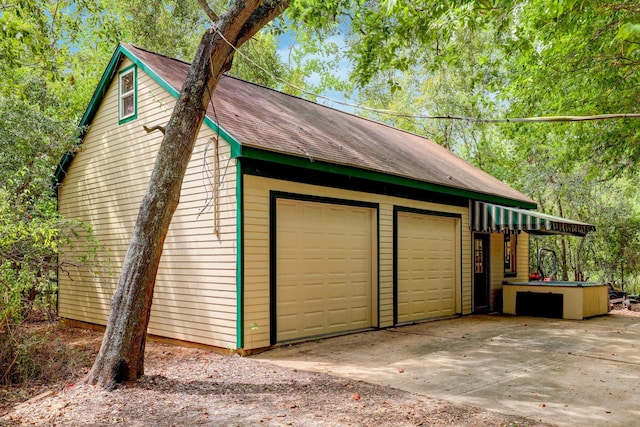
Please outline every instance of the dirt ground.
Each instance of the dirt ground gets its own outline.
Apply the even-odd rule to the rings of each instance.
[[[70,347],[83,350],[86,363],[78,368],[73,376],[53,383],[17,388],[0,388],[0,425],[14,426],[29,425],[63,426],[112,425],[153,426],[212,425],[233,426],[261,425],[270,426],[362,426],[366,425],[395,426],[544,426],[539,421],[453,403],[396,389],[328,375],[281,367],[259,360],[149,342],[146,355],[146,374],[135,387],[120,387],[110,393],[80,382],[98,351],[102,334],[94,331],[56,326],[55,333]],[[640,316],[640,304],[627,311],[620,305],[613,308],[618,315]]]
[[[142,426],[173,426],[196,425],[237,426],[257,425],[272,426],[362,426],[367,425],[420,426],[533,426],[546,425],[535,421],[468,406],[457,405],[441,400],[357,381],[276,366],[266,362],[233,355],[222,355],[207,351],[166,345],[151,342],[147,344],[146,374],[135,387],[120,387],[110,393],[81,383],[81,378],[88,371],[88,366],[79,367],[75,376],[52,384],[43,384],[20,388],[0,388],[0,425],[15,426],[37,425],[56,426],[119,425]],[[70,346],[83,349],[92,361],[100,345],[101,333],[73,328],[55,327],[56,333]]]

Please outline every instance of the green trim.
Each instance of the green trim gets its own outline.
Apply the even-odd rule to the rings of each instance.
[[[82,132],[81,137],[83,137],[86,129],[82,129],[91,123],[95,114],[105,95],[112,81],[116,71],[124,58],[123,53],[124,48],[120,44],[116,49],[104,73],[81,120],[79,126]]]
[[[277,264],[276,260],[277,238],[277,197],[274,191],[271,190],[269,204],[269,300],[270,334],[270,345],[275,345],[277,342],[277,274],[276,268]]]
[[[401,212],[411,213],[428,216],[435,216],[459,219],[459,228],[460,244],[459,248],[460,268],[460,283],[456,285],[460,287],[461,303],[460,312],[455,314],[463,314],[463,300],[462,296],[464,291],[463,286],[463,274],[462,225],[462,214],[421,209],[394,205],[393,208],[393,223],[392,228],[393,232],[392,251],[392,288],[393,310],[393,326],[398,325],[398,247],[398,213]],[[456,311],[454,305],[454,312]]]
[[[345,199],[333,198],[270,190],[269,227],[269,240],[270,290],[269,294],[270,308],[270,344],[275,345],[281,343],[277,339],[277,275],[276,267],[277,263],[277,199],[282,199],[313,202],[345,206],[353,206],[374,209],[378,218],[380,214],[380,205],[376,203]],[[378,306],[380,301],[379,278],[379,270],[378,273]],[[379,308],[377,326],[371,326],[371,328],[379,328]],[[379,222],[378,221],[377,238],[379,242]],[[379,267],[379,244],[378,242],[378,261],[377,263]],[[372,315],[372,323],[375,322]],[[303,338],[313,338],[311,337],[300,337]],[[370,329],[369,327],[362,330]]]
[[[124,58],[123,53],[124,49],[122,45],[119,45],[114,52],[102,76],[85,112],[82,117],[78,126],[80,132],[79,139],[83,139],[88,127],[91,123],[112,81],[116,71]],[[69,151],[63,155],[58,165],[54,174],[54,187],[61,183],[66,174],[66,172],[75,155],[75,151]]]
[[[527,209],[535,209],[538,205],[487,194],[420,181],[407,178],[359,168],[320,161],[310,161],[306,158],[258,149],[253,147],[243,146],[240,155],[241,157],[259,160],[318,171],[326,172],[375,181],[387,184],[397,185],[427,191],[495,203]]]
[[[468,209],[470,199],[411,188],[390,184],[385,184],[351,176],[346,177],[335,173],[310,170],[281,164],[271,163],[265,161],[246,158],[243,158],[245,167],[244,171],[245,175],[250,175],[319,186],[354,191],[368,194],[370,198],[374,195],[381,195],[451,206],[456,206]]]
[[[392,305],[393,303],[392,309],[393,315],[392,317],[393,327],[398,323],[398,308],[397,310],[398,302],[398,237],[398,217],[396,209],[396,205],[393,208],[392,237]]]
[[[123,45],[119,44],[112,56],[109,63],[106,68],[87,108],[79,124],[80,134],[80,139],[83,139],[88,127],[92,122],[95,115],[107,92],[120,65],[125,57],[131,60],[138,68],[146,73],[158,84],[175,98],[178,99],[179,95],[179,90],[175,89],[152,69]],[[218,125],[209,117],[206,115],[203,122],[230,144],[232,157],[239,157],[241,153],[242,149],[240,142],[224,129]],[[56,170],[54,177],[54,184],[60,184],[66,173],[68,168],[74,157],[74,153],[70,151],[64,154]],[[119,122],[120,124],[133,119],[131,117]],[[121,104],[118,99],[118,106]],[[136,98],[137,96],[137,86],[136,88]]]
[[[380,208],[378,203],[376,211],[376,230],[375,228],[377,245],[376,246],[376,267],[377,271],[376,284],[376,290],[377,294],[376,298],[377,304],[377,321],[375,327],[379,329],[380,328],[381,310],[381,292],[380,269],[380,255],[381,251],[380,244]]]
[[[462,215],[458,213],[447,212],[430,210],[408,207],[400,206],[394,206],[394,213],[401,212],[411,213],[423,215],[445,217],[456,218],[461,219]]]
[[[464,315],[464,278],[463,245],[463,227],[462,220],[460,220],[459,236],[460,236],[459,240],[460,254],[460,309],[460,316]],[[472,265],[474,264],[469,264]]]
[[[137,119],[138,111],[138,79],[137,66],[134,64],[121,70],[118,74],[118,125],[124,124]],[[121,95],[121,79],[123,75],[128,74],[132,70],[133,72],[133,83],[134,81],[133,95],[134,113],[130,116],[123,118],[122,117],[123,114],[121,109],[122,105]]]
[[[244,181],[242,164],[239,158],[236,161],[236,228],[237,249],[236,266],[236,290],[237,306],[236,311],[237,321],[236,342],[237,348],[244,348],[244,213],[243,198],[244,190],[243,185]]]
[[[351,206],[369,208],[378,209],[380,204],[373,202],[367,202],[363,201],[328,197],[286,192],[274,190],[270,191],[272,197],[300,201],[314,202],[321,203],[344,206]]]
[[[180,93],[178,89],[174,88],[160,76],[151,68],[145,64],[142,60],[138,59],[134,54],[123,46],[121,46],[123,53],[137,65],[157,83],[175,98],[178,99]],[[231,149],[232,155],[240,152],[240,143],[228,132],[223,128],[215,123],[209,116],[205,116],[204,123],[211,128],[214,132],[218,134],[227,142],[231,145]]]

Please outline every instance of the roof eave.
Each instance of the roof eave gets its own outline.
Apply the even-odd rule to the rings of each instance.
[[[82,140],[86,132],[87,128],[91,123],[95,115],[97,110],[105,95],[107,89],[111,83],[115,71],[124,58],[125,50],[122,44],[119,44],[113,54],[86,109],[79,123],[78,128],[80,131],[79,139]],[[75,155],[75,151],[69,151],[64,153],[58,165],[54,174],[54,187],[60,184],[69,166]]]
[[[107,90],[111,84],[117,70],[125,57],[129,59],[148,75],[175,98],[179,98],[179,90],[173,87],[142,61],[123,44],[119,44],[115,50],[105,70],[85,112],[78,126],[80,132],[79,139],[83,139],[99,107],[103,100]],[[240,151],[240,143],[231,134],[221,127],[216,124],[209,116],[205,116],[204,123],[229,143],[231,146],[232,155],[237,155]],[[75,151],[69,151],[63,155],[58,165],[54,174],[54,187],[56,188],[62,181],[70,164],[75,156]]]
[[[355,177],[388,184],[393,184],[415,189],[423,190],[492,203],[498,203],[503,205],[525,209],[537,209],[537,204],[521,200],[454,187],[437,184],[360,168],[321,161],[309,161],[309,159],[247,146],[242,146],[240,151],[234,157],[266,161],[284,165],[293,166],[323,172],[328,172],[346,176]]]
[[[246,157],[315,170],[334,173],[341,175],[358,177],[374,181],[399,185],[411,188],[424,190],[482,201],[527,209],[536,209],[535,202],[492,194],[451,186],[428,182],[378,171],[351,166],[319,161],[312,161],[289,154],[270,151],[241,144],[239,140],[214,122],[213,118],[207,115],[204,120],[204,124],[211,128],[214,132],[230,144],[232,158],[239,158]],[[125,57],[129,59],[175,98],[179,97],[179,90],[171,85],[142,60],[135,55],[126,45],[119,44],[114,52],[83,116],[79,125],[81,131],[80,138],[83,138],[97,111],[112,81],[119,66]],[[55,172],[54,183],[56,187],[61,183],[75,155],[75,151],[69,151],[63,156]]]

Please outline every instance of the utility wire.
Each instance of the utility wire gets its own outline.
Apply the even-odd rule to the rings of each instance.
[[[474,118],[459,116],[439,116],[419,115],[392,111],[392,110],[372,110],[400,117],[430,119],[443,119],[483,123],[509,123],[554,122],[566,122],[589,121],[634,118],[640,118],[640,114],[633,113],[611,114],[603,114],[587,116],[552,116],[536,117],[516,118],[490,119]]]
[[[446,115],[429,115],[415,114],[392,110],[375,108],[333,99],[326,96],[311,92],[285,80],[275,75],[245,55],[229,41],[225,37],[215,25],[213,28],[223,41],[233,49],[235,53],[274,79],[302,93],[337,104],[353,108],[396,117],[435,120],[445,120],[462,121],[474,123],[524,123],[547,122],[571,122],[622,119],[636,119],[640,118],[640,113],[601,114],[586,116],[569,116],[565,115],[559,116],[530,117],[520,118],[486,119],[470,117]]]

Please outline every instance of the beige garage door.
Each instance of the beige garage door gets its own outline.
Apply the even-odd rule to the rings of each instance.
[[[457,245],[456,218],[405,212],[398,212],[397,259],[397,322],[400,323],[452,315],[455,313],[456,275],[458,254]]]
[[[284,199],[277,199],[276,230],[276,317],[278,342],[365,328],[372,326],[373,250],[373,210],[368,208]]]

